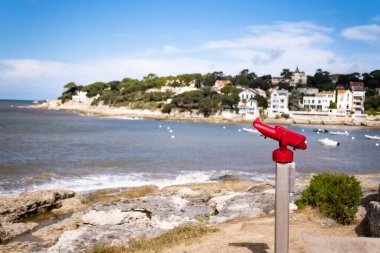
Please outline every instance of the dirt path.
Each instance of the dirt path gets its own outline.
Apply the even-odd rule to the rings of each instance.
[[[188,245],[182,245],[163,251],[166,253],[201,253],[205,252],[210,253],[225,253],[229,252],[238,253],[269,253],[274,252],[274,216],[250,220],[243,220],[216,225],[219,231],[204,238],[199,242]],[[356,225],[345,226],[339,225],[327,219],[320,217],[319,214],[311,210],[308,210],[292,214],[290,225],[290,252],[299,253],[305,252],[302,240],[302,234],[329,235],[356,236],[355,229]]]

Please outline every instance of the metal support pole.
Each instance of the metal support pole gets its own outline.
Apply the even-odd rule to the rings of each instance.
[[[275,204],[275,253],[288,253],[289,249],[289,174],[290,164],[286,163],[276,163],[276,181]]]

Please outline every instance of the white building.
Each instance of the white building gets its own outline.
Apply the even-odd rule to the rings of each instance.
[[[248,101],[254,98],[256,94],[255,93],[252,89],[247,88],[245,89],[241,92],[239,93],[240,101],[244,101],[242,100]]]
[[[337,93],[337,109],[340,110],[345,111],[346,113],[352,110],[353,100],[352,92],[349,90],[338,90]]]
[[[299,84],[305,85],[307,82],[307,77],[304,71],[299,71],[298,66],[294,72],[292,72],[291,82],[290,80],[290,86],[296,87],[298,83]]]
[[[355,114],[362,114],[364,111],[364,107],[365,95],[366,91],[353,91],[353,103],[352,110],[353,110]]]
[[[87,97],[87,92],[79,91],[78,91],[75,93],[77,94],[72,96],[72,101],[79,102],[87,102],[87,101],[91,100],[91,99]]]
[[[330,104],[335,102],[335,93],[336,92],[333,91],[329,92],[322,92],[318,93],[314,96],[304,96],[303,99],[303,105],[304,109],[312,111],[327,111],[329,110]]]
[[[270,99],[270,105],[267,110],[269,118],[270,117],[284,113],[289,113],[288,105],[289,99],[289,94],[287,90],[282,90],[275,89],[272,93]]]
[[[252,100],[250,100],[246,102],[239,102],[238,106],[239,112],[242,118],[247,119],[254,119],[259,116],[259,112],[258,107],[256,101]]]
[[[318,88],[313,88],[299,87],[301,88],[297,88],[297,91],[306,95],[314,95],[318,93],[319,92]]]

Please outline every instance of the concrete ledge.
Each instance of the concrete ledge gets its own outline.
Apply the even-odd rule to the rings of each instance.
[[[380,248],[380,240],[377,238],[357,237],[345,236],[323,236],[308,234],[302,234],[302,239],[306,252],[311,253],[366,253],[370,253],[377,252]]]

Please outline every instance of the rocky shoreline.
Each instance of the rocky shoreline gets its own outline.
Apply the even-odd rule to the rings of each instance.
[[[165,114],[160,111],[154,111],[138,109],[131,109],[123,107],[117,107],[113,108],[104,105],[92,106],[89,104],[71,101],[63,103],[59,100],[54,100],[40,104],[28,106],[28,108],[62,110],[66,110],[88,115],[107,117],[127,117],[133,119],[142,119],[175,121],[194,122],[217,123],[252,123],[252,119],[243,119],[229,112],[224,112],[213,115],[207,118],[200,114],[196,113],[174,111],[169,114]],[[292,118],[284,119],[286,118],[266,118],[262,120],[268,124],[295,125],[338,125],[353,126],[380,127],[380,116],[355,117],[357,118],[347,117],[309,116],[299,116]]]
[[[169,186],[160,190],[153,186],[148,186],[133,188],[122,188],[96,191],[83,196],[67,190],[49,190],[23,193],[17,196],[0,197],[0,237],[1,241],[0,252],[88,252],[95,245],[99,244],[114,245],[127,245],[131,239],[156,237],[164,232],[184,224],[193,223],[211,226],[233,220],[244,218],[251,219],[273,215],[274,209],[274,189],[273,182],[263,181],[236,181],[232,180],[190,185]],[[358,178],[362,183],[363,190],[368,193],[372,193],[378,189],[379,183],[370,178],[380,177],[380,173],[376,175],[359,175]],[[297,199],[300,193],[308,184],[308,179],[297,180],[295,195],[291,199]],[[51,222],[39,221],[35,217],[51,214],[56,217]],[[289,207],[292,212],[297,209],[292,202]],[[360,216],[362,220],[365,215],[362,209]],[[332,222],[325,218],[324,223]]]

